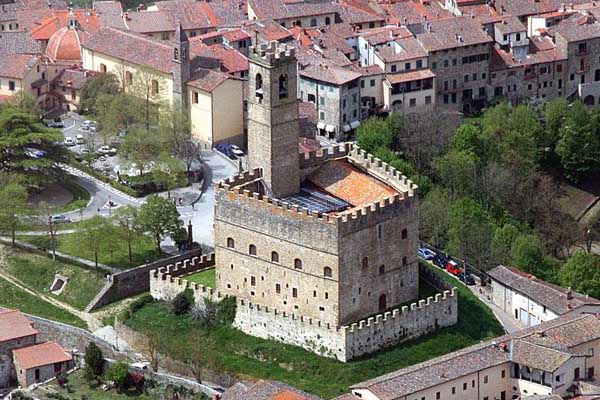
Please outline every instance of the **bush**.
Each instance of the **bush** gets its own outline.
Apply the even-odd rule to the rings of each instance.
[[[115,386],[116,386],[118,391],[123,390],[127,386],[129,379],[129,375],[130,375],[129,371],[128,366],[125,362],[119,361],[111,366],[108,372],[107,376],[108,380],[114,382]]]
[[[154,301],[153,297],[149,294],[145,294],[131,303],[129,307],[131,313],[135,313],[146,305]]]
[[[104,366],[104,362],[103,355],[101,350],[94,342],[90,342],[86,348],[85,355],[85,375],[86,379],[91,380],[95,379],[103,373]]]
[[[194,302],[193,296],[193,292],[189,289],[185,289],[184,291],[179,293],[172,301],[172,310],[175,315],[183,315],[189,312],[191,307]]]

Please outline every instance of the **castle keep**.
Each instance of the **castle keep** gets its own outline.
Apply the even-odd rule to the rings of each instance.
[[[250,49],[250,65],[248,111],[249,163],[253,169],[217,184],[214,230],[217,289],[211,290],[185,281],[185,276],[209,264],[185,265],[154,271],[151,276],[151,292],[155,298],[170,299],[186,287],[191,287],[199,304],[205,296],[215,300],[234,295],[238,300],[238,310],[234,325],[248,334],[294,344],[344,361],[457,322],[456,298],[453,288],[446,287],[444,293],[408,306],[399,305],[418,298],[419,268],[417,259],[418,229],[416,186],[399,172],[357,147],[347,144],[324,151],[300,154],[298,150],[298,106],[296,100],[296,59],[292,48],[274,42]]]

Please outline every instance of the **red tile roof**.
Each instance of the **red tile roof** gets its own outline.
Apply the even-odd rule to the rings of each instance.
[[[19,79],[23,79],[38,61],[38,57],[34,55],[18,54],[9,54],[7,55],[0,55],[0,76]]]
[[[367,174],[352,165],[346,161],[338,160],[333,160],[326,163],[314,173],[308,177],[308,181],[325,191],[355,206],[371,204],[393,196],[398,193],[392,188]]]
[[[88,36],[85,32],[75,29],[67,27],[63,27],[53,34],[48,42],[46,50],[46,54],[53,62],[60,61],[69,61],[75,63],[80,62],[82,58],[81,53],[81,42]]]
[[[50,365],[55,363],[72,361],[73,357],[57,343],[52,341],[47,342],[22,348],[13,351],[13,357],[22,369],[30,369],[42,366]]]
[[[221,72],[208,69],[203,69],[201,68],[196,71],[188,82],[187,81],[188,86],[195,88],[200,89],[207,92],[212,92],[219,86],[227,80],[230,79],[235,79],[226,74]]]
[[[308,78],[316,80],[335,84],[336,85],[342,85],[351,81],[358,79],[362,76],[361,74],[353,71],[340,68],[322,63],[312,64],[298,71],[299,75]]]
[[[220,63],[222,72],[233,74],[249,70],[249,64],[247,59],[243,54],[236,50],[221,44],[207,45],[202,42],[202,37],[195,37],[190,39],[190,54],[193,56],[197,56],[216,60]]]
[[[392,74],[387,74],[387,80],[393,84],[424,79],[433,78],[436,76],[431,70],[427,69],[420,70],[416,70],[407,72]]]
[[[31,35],[38,40],[48,40],[56,32],[61,28],[67,26],[70,13],[72,12],[76,19],[80,30],[90,33],[95,32],[101,27],[102,23],[95,10],[78,9],[73,11],[63,10],[57,10],[53,11],[51,16],[36,22],[31,31]]]
[[[36,335],[38,332],[33,326],[32,322],[23,314],[17,310],[5,310],[0,312],[0,343],[33,335]]]

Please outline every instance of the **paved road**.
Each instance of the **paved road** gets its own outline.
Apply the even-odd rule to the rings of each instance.
[[[504,328],[505,332],[509,334],[519,331],[527,327],[519,321],[515,319],[512,315],[506,313],[493,303],[491,299],[490,287],[488,286],[483,287],[479,286],[468,286],[471,291],[484,303],[490,308]]]

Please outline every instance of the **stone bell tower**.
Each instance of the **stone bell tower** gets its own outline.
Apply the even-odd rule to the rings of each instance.
[[[278,198],[288,196],[299,192],[300,184],[298,137],[299,129],[299,118],[297,98],[297,62],[294,48],[277,42],[272,42],[251,47],[249,57],[248,123],[248,152],[250,169],[262,168],[267,195]]]
[[[189,42],[187,36],[182,27],[181,23],[178,23],[175,33],[171,42],[173,48],[172,63],[173,85],[173,99],[175,104],[179,104],[184,110],[187,106],[187,82],[190,78]]]

